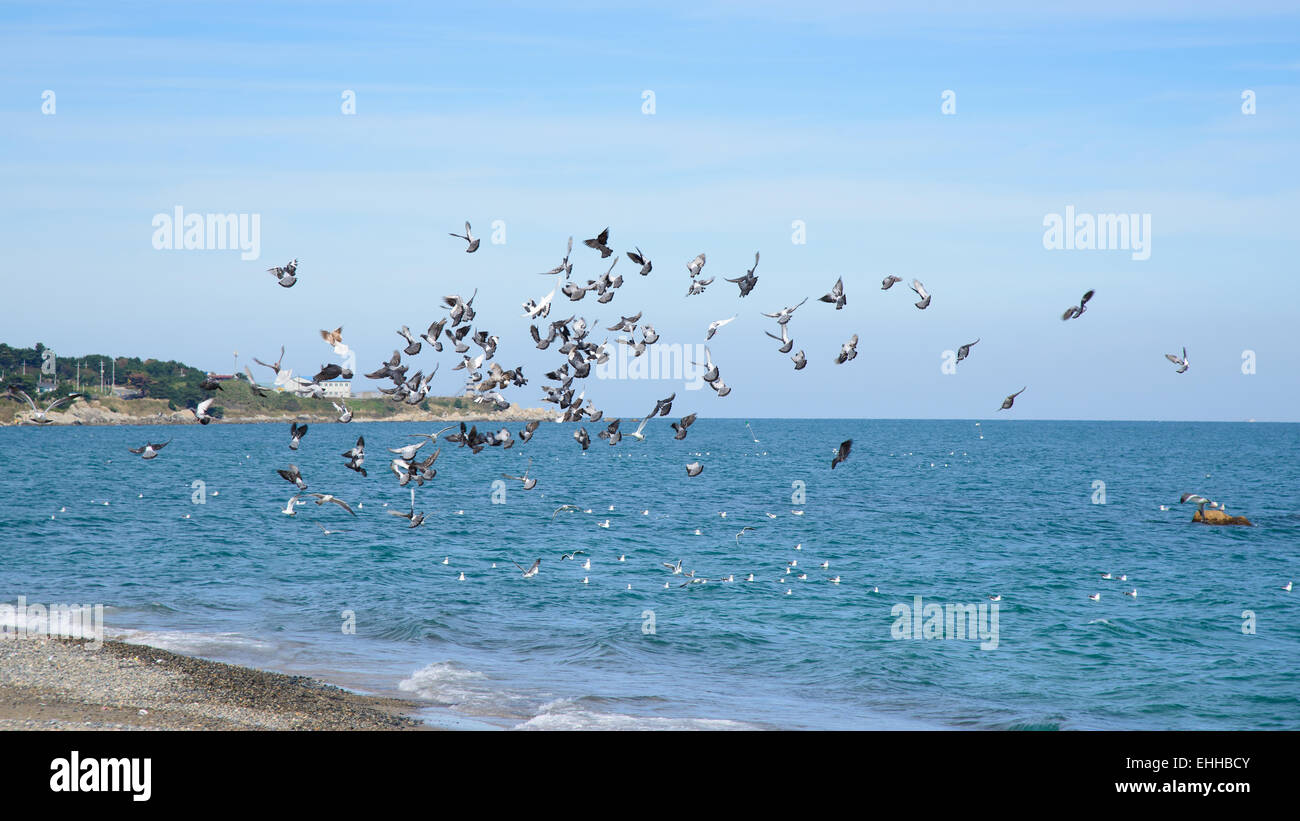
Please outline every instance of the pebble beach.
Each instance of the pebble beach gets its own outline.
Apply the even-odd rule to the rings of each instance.
[[[0,730],[417,730],[429,727],[406,715],[416,706],[410,701],[357,694],[307,677],[284,675],[174,654],[165,650],[107,640],[100,647],[82,640],[36,637],[0,641]]]

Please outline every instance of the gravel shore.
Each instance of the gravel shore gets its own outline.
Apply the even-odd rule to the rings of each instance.
[[[407,716],[416,706],[403,700],[359,695],[306,677],[277,674],[184,656],[145,646],[106,640],[99,649],[81,640],[42,637],[0,640],[0,729],[153,730],[405,730],[428,729],[426,725]]]

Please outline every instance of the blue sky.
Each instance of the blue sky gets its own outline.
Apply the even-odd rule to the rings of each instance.
[[[1300,379],[1290,361],[1300,292],[1294,223],[1300,199],[1300,12],[1287,3],[1241,3],[1226,11],[1185,3],[1090,3],[1044,10],[1031,3],[995,3],[976,14],[957,4],[692,3],[457,6],[306,4],[0,4],[0,341],[28,346],[40,340],[64,356],[93,352],[172,358],[219,371],[288,346],[287,364],[304,373],[334,358],[316,330],[340,325],[366,371],[392,353],[402,324],[421,330],[444,313],[439,297],[479,289],[478,323],[501,336],[502,365],[523,364],[532,382],[506,395],[534,407],[557,353],[534,351],[519,304],[545,294],[568,235],[580,241],[608,225],[617,251],[640,245],[656,263],[645,280],[625,258],[616,270],[628,279],[612,304],[572,306],[605,324],[641,309],[669,343],[701,343],[710,320],[741,315],[709,343],[733,394],[680,393],[680,381],[590,380],[587,395],[611,415],[636,416],[675,388],[701,416],[991,417],[1005,395],[1027,384],[1016,418],[1300,421]],[[242,262],[237,251],[155,251],[151,219],[180,204],[186,211],[261,214],[261,259]],[[1127,251],[1043,249],[1043,218],[1070,205],[1080,212],[1151,214],[1151,259],[1136,262]],[[799,373],[761,332],[776,326],[759,315],[823,293],[842,275],[850,301],[843,312],[810,300],[788,326],[811,363]],[[717,282],[688,300],[686,261],[703,250]],[[885,274],[920,278],[934,295],[930,309],[917,311],[906,283],[881,293]],[[721,277],[741,274],[761,250],[758,288],[744,300]],[[301,283],[281,290],[264,269],[300,257]],[[575,279],[595,278],[608,265],[584,247],[574,249]],[[485,241],[474,256],[449,235],[468,218]],[[1059,314],[1090,287],[1098,292],[1084,318],[1063,324]],[[953,375],[941,372],[942,352],[982,339]],[[850,334],[860,334],[859,358],[840,367],[831,360]],[[462,383],[446,357],[434,389],[454,394]],[[1162,355],[1187,346],[1193,368],[1179,377]],[[493,220],[506,222],[506,244],[489,244]],[[343,90],[356,91],[356,115],[340,113]],[[956,92],[956,114],[941,114],[941,92]],[[791,243],[793,220],[807,224],[807,244]],[[41,114],[43,90],[56,92],[56,114]],[[1255,92],[1257,114],[1242,114],[1244,89]],[[655,114],[642,114],[642,91],[655,92]],[[1241,373],[1245,350],[1255,351],[1256,374]]]

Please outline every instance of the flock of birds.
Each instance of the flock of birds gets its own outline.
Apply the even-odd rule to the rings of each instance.
[[[553,345],[562,362],[546,374],[541,401],[556,406],[555,422],[576,424],[573,438],[584,452],[593,443],[585,425],[605,422],[597,437],[612,447],[623,441],[622,418],[607,420],[583,387],[593,368],[611,357],[610,337],[594,342],[595,323],[575,314],[548,322],[558,294],[577,304],[594,292],[598,305],[612,302],[625,280],[613,272],[621,257],[611,246],[609,227],[582,242],[603,260],[614,257],[605,271],[584,285],[573,279],[572,236],[558,265],[540,274],[557,278],[549,294],[523,302],[523,317],[530,322],[530,335],[537,349],[546,351]],[[447,315],[435,319],[417,335],[406,324],[394,330],[404,343],[365,377],[392,383],[378,389],[392,401],[417,406],[427,398],[441,362],[411,371],[418,354],[451,351],[460,359],[450,370],[465,372],[465,391],[476,403],[498,411],[511,407],[503,392],[529,384],[522,365],[503,367],[496,359],[500,337],[475,321],[477,288],[467,299],[456,293],[442,298]],[[541,421],[533,419],[514,435],[505,425],[494,431],[460,423],[432,433],[409,435],[423,441],[388,448],[388,468],[401,488],[413,485],[409,509],[387,511],[414,529],[425,523],[425,513],[416,509],[415,489],[434,479],[441,446],[421,455],[421,450],[442,441],[479,454],[485,447],[507,450],[530,441]],[[326,363],[310,378],[296,377],[283,365],[284,345],[276,362],[252,361],[272,372],[275,386],[306,398],[323,399],[325,382],[338,378],[351,379],[354,373],[342,364]],[[661,338],[641,310],[605,327],[638,358]],[[309,498],[319,507],[331,502],[356,517],[354,506],[330,493],[306,493],[308,484],[297,464],[291,463],[275,472],[296,489],[281,512],[292,517]],[[775,332],[765,331],[784,355],[795,349],[789,325],[807,298],[763,316],[775,320]],[[29,404],[34,414],[27,420],[39,425],[51,424],[48,412],[79,397],[76,393],[54,401],[41,410],[24,391],[9,387],[6,397]],[[627,435],[638,442],[646,441],[648,423],[671,413],[676,394],[658,400]],[[708,258],[702,252],[686,263],[689,297],[701,294],[716,278],[702,276]],[[703,379],[720,399],[732,393],[706,343],[704,349]],[[199,386],[212,394],[189,411],[202,426],[215,421],[209,410],[223,385],[209,375]],[[365,478],[367,453],[364,436],[359,436],[354,446],[341,454],[346,468]],[[747,298],[757,287],[760,256],[756,251],[753,266],[737,277],[723,279],[738,286],[739,298]],[[298,259],[268,269],[281,287],[291,288],[300,280]],[[842,311],[849,301],[841,277],[817,300]],[[337,356],[350,355],[341,327],[319,333]],[[654,264],[640,248],[623,252],[643,278],[652,274]],[[1096,292],[1090,289],[1061,315],[1063,321],[1081,319]],[[858,334],[852,335],[833,357],[834,364],[843,365],[857,358]],[[698,414],[691,412],[670,423],[675,441],[685,439]],[[539,486],[530,462],[523,475],[500,474],[528,491]],[[835,449],[829,465],[832,471],[849,459],[853,442],[847,438]],[[926,310],[933,295],[915,278],[909,285],[916,295],[915,309]],[[289,432],[288,449],[299,451],[309,426],[293,422]],[[170,440],[128,449],[145,460],[155,459]],[[681,560],[663,565],[674,574],[686,577],[685,586],[711,580],[682,570]],[[466,253],[475,253],[481,246],[467,221],[463,233],[448,233],[466,242]],[[711,322],[705,331],[705,343],[738,318],[738,314]],[[1181,375],[1190,368],[1185,347],[1180,355],[1166,354]],[[350,422],[354,416],[345,402],[333,402],[340,423]],[[790,356],[795,371],[804,370],[809,360],[802,348]],[[515,564],[526,579],[538,575],[542,563],[539,556],[528,568]],[[687,477],[699,477],[705,468],[699,460],[684,464]],[[964,362],[980,339],[958,347],[955,361]],[[1182,501],[1215,508],[1217,504],[1195,494],[1185,494]],[[1005,397],[998,410],[1010,410],[1027,386]],[[268,394],[245,366],[250,388],[260,397]],[[903,279],[892,275],[883,278],[880,290],[887,291]],[[562,560],[585,554],[585,550],[563,554]],[[798,566],[795,559],[787,564],[787,576]],[[564,505],[555,512],[578,509],[573,505]],[[734,575],[712,581],[734,581]],[[744,527],[736,541],[753,527]]]

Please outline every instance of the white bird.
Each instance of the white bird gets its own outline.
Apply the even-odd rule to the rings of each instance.
[[[707,332],[706,340],[712,339],[716,332],[720,329],[736,319],[738,315],[733,315],[731,318],[713,321],[709,324]]]
[[[79,398],[82,394],[74,393],[51,402],[42,410],[38,409],[34,401],[25,391],[10,387],[5,395],[16,401],[20,398],[26,401],[31,408],[33,415],[30,420],[39,425],[51,424],[53,420],[46,417],[48,412],[61,405]]]
[[[1088,598],[1093,601],[1099,601],[1101,596],[1100,592],[1095,594],[1091,594]]]

